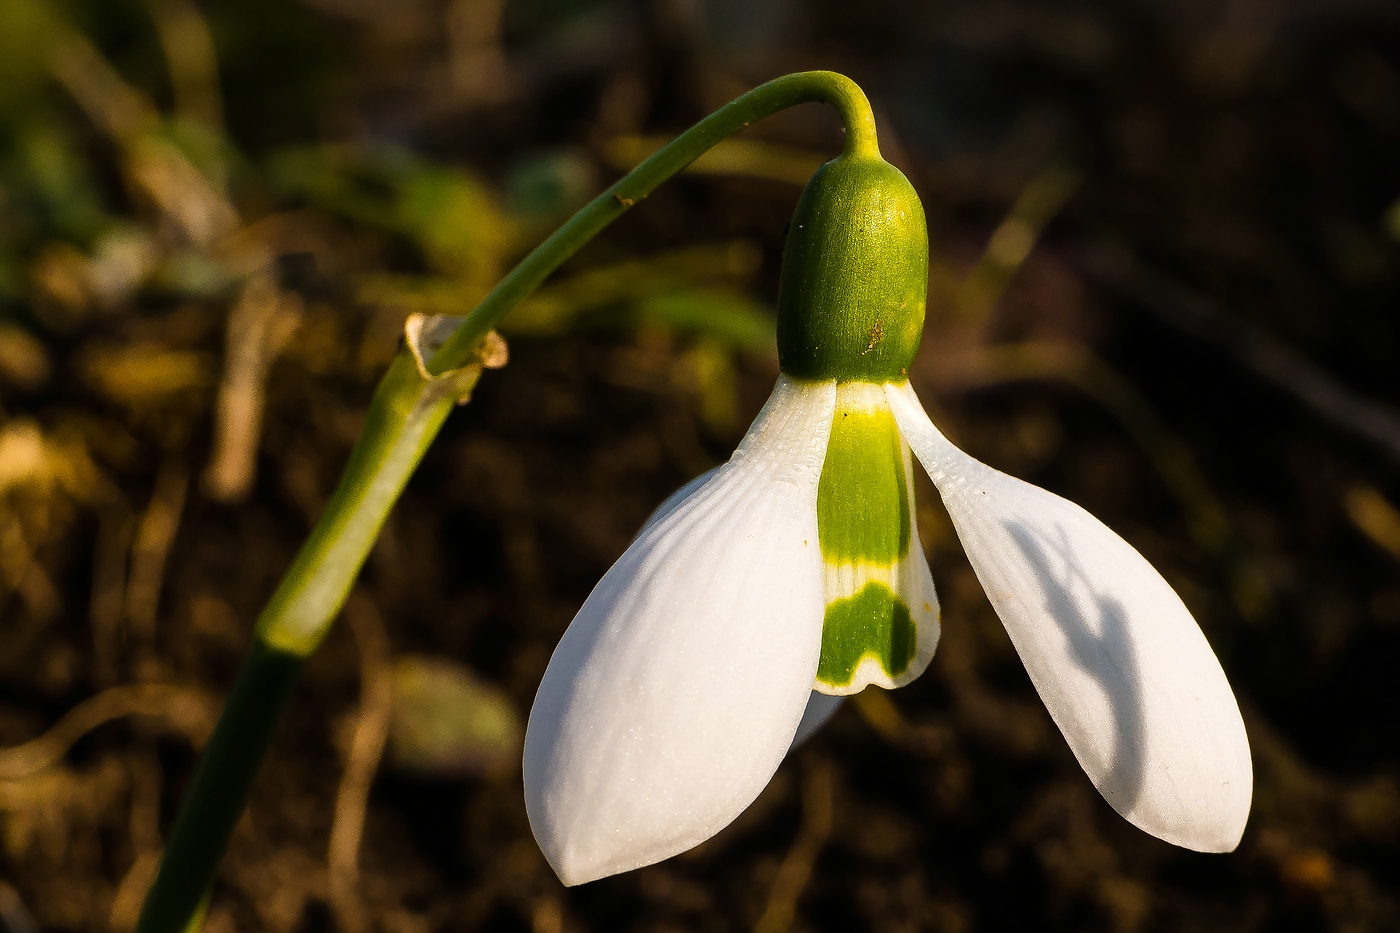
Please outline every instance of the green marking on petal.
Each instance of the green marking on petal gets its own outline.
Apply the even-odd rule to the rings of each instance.
[[[890,678],[897,678],[906,671],[916,651],[917,633],[908,606],[883,583],[869,582],[855,596],[830,602],[826,607],[820,660],[817,675],[818,681],[832,687],[849,686],[862,662],[867,656],[873,658]]]
[[[850,695],[871,684],[890,689],[908,683],[925,670],[936,648],[939,636],[938,600],[924,554],[917,544],[917,524],[914,512],[912,458],[894,420],[882,386],[863,382],[842,382],[837,384],[835,413],[818,492],[818,534],[823,560],[823,588],[826,605],[822,646],[814,690],[833,695]]]
[[[866,383],[845,383],[838,385],[837,400],[829,443],[819,484],[817,505],[820,547],[826,564],[869,563],[889,566],[907,555],[912,535],[903,441],[880,386]]]

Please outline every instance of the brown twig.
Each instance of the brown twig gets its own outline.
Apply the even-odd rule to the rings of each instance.
[[[6,589],[19,593],[26,603],[31,617],[41,624],[46,623],[58,614],[63,601],[48,574],[35,557],[35,550],[18,517],[7,511],[0,516],[0,577]],[[0,590],[0,599],[9,594]]]
[[[159,863],[162,841],[159,829],[161,796],[161,769],[153,746],[148,742],[136,749],[129,759],[131,798],[129,823],[135,859],[121,881],[114,896],[110,913],[110,927],[116,933],[134,930],[142,903],[153,880]]]
[[[1362,484],[1350,488],[1343,498],[1343,505],[1352,523],[1375,544],[1400,561],[1400,512],[1375,488]]]
[[[1249,323],[1223,313],[1214,302],[1149,267],[1121,245],[1102,243],[1085,252],[1082,264],[1108,285],[1139,303],[1168,324],[1195,337],[1224,347],[1247,369],[1295,398],[1329,423],[1382,447],[1395,462],[1400,462],[1400,412],[1343,386],[1336,378],[1277,337]]]
[[[446,22],[449,45],[449,71],[454,91],[462,105],[503,102],[512,96],[514,80],[502,46],[504,0],[454,0],[448,8]]]
[[[0,921],[9,933],[40,933],[39,925],[15,888],[7,882],[0,881]]]
[[[66,33],[54,42],[47,61],[50,73],[69,92],[93,122],[121,145],[123,152],[123,168],[130,182],[194,243],[205,247],[236,228],[239,222],[237,213],[219,189],[221,181],[208,178],[172,143],[160,135],[160,115],[148,98],[129,84],[90,41],[76,33]]]
[[[188,0],[146,0],[167,61],[177,114],[184,119],[194,120],[216,129],[222,126],[222,106],[215,50],[208,24],[196,4]]]
[[[827,759],[814,756],[805,770],[803,785],[803,819],[796,840],[781,864],[771,887],[765,911],[755,927],[755,933],[785,933],[790,927],[796,914],[797,904],[810,879],[817,858],[830,835],[833,821],[833,767]]]
[[[1151,406],[1130,381],[1086,347],[1074,344],[1033,341],[968,351],[944,369],[943,378],[950,384],[963,388],[1022,379],[1057,379],[1075,386],[1114,415],[1160,476],[1164,486],[1181,505],[1192,540],[1203,552],[1223,560],[1229,572],[1231,593],[1237,609],[1248,619],[1259,619],[1274,606],[1275,594],[1272,584],[1253,564],[1240,558],[1238,542],[1227,515],[1187,444],[1160,419]]]
[[[122,500],[101,508],[93,566],[93,578],[89,612],[93,638],[96,675],[99,683],[110,683],[118,678],[118,659],[128,562],[134,521],[129,507]]]
[[[216,409],[214,450],[203,477],[203,488],[215,499],[227,502],[242,498],[252,486],[260,437],[267,379],[271,364],[300,323],[302,311],[299,297],[282,292],[271,275],[264,273],[251,277],[230,313],[227,326],[224,372],[219,389]]]
[[[167,558],[178,529],[185,502],[188,484],[188,473],[181,463],[172,459],[163,464],[157,475],[151,500],[137,527],[132,550],[130,575],[125,597],[126,617],[134,638],[147,645],[154,640],[158,605]]]
[[[1057,379],[1071,383],[1109,410],[1120,422],[1148,458],[1166,486],[1184,507],[1194,541],[1209,553],[1221,553],[1229,537],[1228,519],[1186,444],[1164,424],[1131,382],[1085,347],[1075,344],[1036,341],[1001,345],[969,352],[960,358],[961,365],[951,365],[941,374],[947,383],[961,389],[1027,379]]]
[[[377,609],[366,597],[354,593],[346,605],[346,617],[355,636],[361,658],[361,701],[344,774],[337,793],[328,849],[328,869],[330,900],[340,926],[349,933],[360,933],[366,926],[363,904],[358,894],[359,871],[358,856],[362,837],[369,790],[387,740],[392,701],[388,638]]]
[[[22,745],[0,750],[0,780],[16,780],[45,769],[57,762],[76,742],[93,729],[115,719],[139,715],[163,720],[200,745],[212,727],[214,708],[210,698],[193,689],[166,684],[130,684],[111,688],[78,704],[43,735]]]
[[[882,690],[863,690],[852,698],[852,704],[866,724],[872,728],[881,739],[891,746],[921,757],[935,757],[952,749],[955,739],[947,726],[927,724],[917,725],[910,723],[891,699],[889,692]]]
[[[958,287],[953,310],[955,319],[966,326],[984,323],[1031,252],[1044,230],[1078,189],[1082,178],[1080,174],[1059,161],[1051,161],[1023,189],[1007,215],[993,232],[983,253]]]
[[[90,41],[75,33],[67,33],[55,42],[49,56],[49,69],[57,81],[71,94],[93,122],[116,140],[127,143],[146,133],[154,132],[158,126],[159,118],[155,109],[145,97],[128,85]]]

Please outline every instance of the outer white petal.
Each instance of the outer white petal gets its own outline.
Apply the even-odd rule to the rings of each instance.
[[[531,711],[523,755],[527,813],[540,847],[565,885],[577,884],[658,861],[702,843],[743,811],[766,785],[789,747],[806,705],[818,662],[823,609],[821,560],[816,519],[816,493],[834,406],[834,384],[800,383],[781,377],[771,398],[731,460],[643,530],[591,593],[554,652]]]
[[[654,525],[668,516],[673,512],[694,492],[709,481],[723,467],[715,467],[690,480],[664,500],[647,518],[637,535],[639,537]]]
[[[790,751],[796,749],[825,725],[841,706],[846,697],[829,695],[813,690],[810,695],[801,719],[791,743]]]
[[[1080,507],[1049,492],[996,471],[958,450],[935,429],[908,383],[886,387],[903,435],[937,486],[972,565],[1048,709],[1087,774],[1109,803],[1134,825],[1169,842],[1197,851],[1224,852],[1237,847],[1247,819],[1252,793],[1252,765],[1244,726],[1229,684],[1206,639],[1177,594],[1134,548]]]

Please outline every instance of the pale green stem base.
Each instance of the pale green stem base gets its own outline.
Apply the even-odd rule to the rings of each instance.
[[[336,492],[258,621],[254,644],[186,792],[155,881],[142,910],[136,933],[183,933],[198,926],[198,912],[245,803],[249,789],[304,660],[315,650],[340,610],[391,509],[461,393],[475,377],[453,380],[450,392],[439,381],[423,379],[411,354],[401,350],[375,392],[367,419]],[[811,72],[782,77],[754,89],[692,127],[588,204],[510,272],[428,362],[432,373],[443,374],[472,365],[483,337],[554,270],[617,217],[716,144],[765,116],[801,103],[825,102],[839,109],[846,130],[845,155],[878,155],[873,116],[863,92],[851,80],[832,72]]]

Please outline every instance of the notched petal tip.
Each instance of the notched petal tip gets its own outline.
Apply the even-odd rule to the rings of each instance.
[[[1044,490],[998,472],[959,451],[937,431],[907,383],[885,387],[904,436],[940,491],[966,553],[1046,706],[1088,776],[1110,804],[1134,825],[1171,843],[1206,852],[1230,851],[1237,845],[1247,820],[1252,794],[1252,762],[1243,722],[1225,674],[1202,632],[1176,593],[1136,550],[1082,508]]]
[[[782,380],[733,459],[648,524],[590,595],[553,655],[532,709],[525,743],[524,772],[527,812],[540,847],[565,884],[578,884],[659,861],[704,841],[736,817],[760,793],[788,749],[808,699],[820,644],[821,565],[816,536],[816,486],[832,412],[833,387]]]

